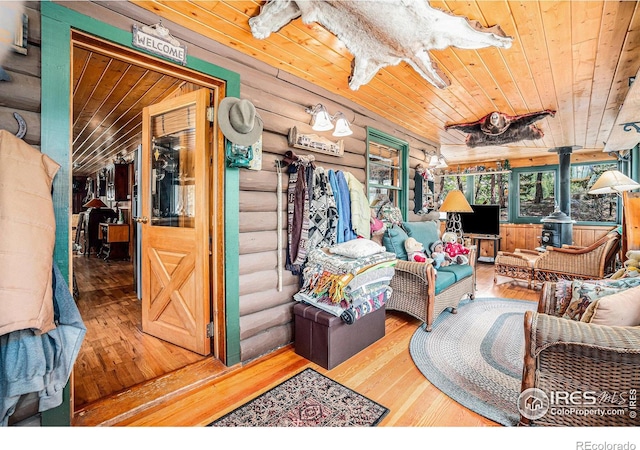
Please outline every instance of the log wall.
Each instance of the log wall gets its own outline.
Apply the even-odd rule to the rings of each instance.
[[[189,55],[241,74],[241,97],[252,100],[264,122],[262,171],[240,169],[239,216],[240,243],[239,248],[239,299],[241,347],[241,361],[246,362],[290,343],[293,339],[293,295],[298,289],[299,279],[283,269],[282,281],[278,280],[278,261],[284,261],[284,248],[280,250],[282,257],[278,259],[278,233],[286,244],[286,206],[285,195],[288,178],[283,172],[281,192],[277,192],[278,176],[276,164],[289,149],[299,154],[314,154],[317,165],[330,169],[349,171],[364,184],[366,177],[366,127],[371,127],[407,141],[410,147],[410,202],[408,210],[413,211],[413,168],[428,158],[426,154],[436,152],[436,146],[354,103],[184,28],[176,24],[162,21],[175,37],[188,45]],[[292,149],[288,146],[287,138],[290,128],[296,126],[301,133],[310,133],[309,116],[304,110],[307,106],[323,103],[331,113],[342,111],[350,120],[354,134],[344,139],[344,155],[340,157]],[[121,29],[130,32],[133,23],[144,24],[157,24],[157,16],[128,2],[62,2],[67,7]],[[504,240],[509,243],[528,242],[523,236],[534,235],[536,231],[518,232],[514,229]],[[283,197],[283,211],[277,211],[278,194]],[[282,226],[278,229],[278,214],[282,217]],[[418,220],[416,216],[409,212],[409,220]]]
[[[0,129],[8,130],[14,134],[18,132],[18,123],[13,115],[14,111],[20,114],[27,124],[27,133],[23,139],[28,143],[36,147],[40,146],[40,125],[41,85],[40,81],[41,73],[41,48],[40,7],[39,2],[27,2],[24,11],[28,17],[28,46],[26,55],[13,52],[9,52],[0,65],[10,77],[10,81],[0,81]]]
[[[239,219],[239,291],[241,361],[245,362],[293,342],[293,295],[298,289],[300,278],[283,269],[281,283],[278,279],[278,261],[284,261],[286,242],[286,193],[288,178],[286,173],[281,174],[282,190],[277,193],[278,177],[276,162],[282,159],[285,152],[292,150],[298,154],[314,154],[317,165],[327,169],[349,171],[364,184],[366,180],[366,127],[373,127],[410,143],[412,168],[425,158],[423,150],[435,151],[435,144],[422,139],[354,103],[326,91],[177,25],[162,21],[175,37],[187,45],[190,55],[241,74],[241,98],[252,100],[264,122],[262,168],[259,172],[240,168]],[[354,134],[344,139],[344,155],[340,157],[294,149],[288,146],[287,135],[294,125],[302,133],[313,133],[308,123],[311,117],[304,109],[318,103],[324,104],[332,114],[341,110],[350,120]],[[98,4],[87,2],[66,2],[65,6],[114,26],[130,32],[133,23],[157,24],[157,16],[128,2],[107,2]],[[278,233],[280,233],[284,247],[278,260]],[[278,194],[282,196],[282,212],[277,210]],[[278,231],[278,213],[283,224]],[[413,168],[408,176],[413,179]]]

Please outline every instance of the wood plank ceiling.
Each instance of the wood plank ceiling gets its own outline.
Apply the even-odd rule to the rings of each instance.
[[[352,55],[338,38],[317,23],[305,25],[297,18],[263,41],[253,37],[247,20],[259,13],[263,1],[237,0],[215,1],[133,0],[135,4],[158,15],[160,19],[178,24],[346,98],[437,144],[449,163],[525,158],[547,155],[550,148],[562,146],[581,146],[579,152],[602,151],[616,123],[618,112],[629,90],[629,79],[637,74],[640,64],[640,1],[430,1],[431,6],[478,21],[485,26],[500,25],[507,35],[514,38],[511,49],[488,48],[477,50],[448,49],[431,52],[432,58],[452,82],[447,89],[437,89],[422,78],[406,62],[380,70],[370,83],[353,92],[348,86]],[[466,147],[464,134],[455,130],[445,131],[444,125],[477,120],[494,111],[517,115],[546,109],[557,110],[556,115],[537,122],[545,134],[544,138],[496,147]]]

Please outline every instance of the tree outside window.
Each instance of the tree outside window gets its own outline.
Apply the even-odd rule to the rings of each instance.
[[[369,188],[369,200],[371,204],[382,196],[387,196],[395,206],[399,206],[399,194],[402,188],[402,183],[399,150],[377,143],[370,143],[369,148],[369,174],[368,178]]]
[[[587,193],[603,172],[617,169],[617,163],[612,162],[609,163],[572,165],[570,170],[571,178],[570,188],[571,196],[571,218],[579,222],[609,222],[614,223],[617,221],[618,209],[618,198],[616,194],[610,194],[592,195]]]
[[[467,198],[467,187],[468,179],[473,178],[467,175],[457,175],[455,176],[440,176],[439,185],[439,194],[437,200],[438,205],[442,203],[446,197],[449,192],[453,190],[459,190],[463,192]]]
[[[552,170],[544,171],[525,171],[517,173],[517,218],[543,218],[554,212],[556,205],[556,172]]]
[[[500,221],[504,222],[508,221],[509,216],[508,211],[508,197],[509,175],[506,173],[500,173],[484,174],[480,173],[474,176],[473,192],[473,204],[488,205],[500,205]]]

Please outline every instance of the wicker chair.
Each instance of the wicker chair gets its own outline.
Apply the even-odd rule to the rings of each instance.
[[[610,232],[592,244],[586,247],[563,245],[563,247],[546,247],[546,251],[541,253],[539,257],[535,259],[533,266],[533,275],[535,280],[540,282],[551,281],[581,279],[598,279],[603,278],[615,271],[616,256],[620,247],[620,234],[615,230]]]
[[[542,287],[537,312],[529,311],[525,313],[524,325],[525,333],[525,350],[521,393],[534,387],[543,391],[547,396],[551,393],[576,393],[567,407],[574,408],[573,414],[563,409],[564,414],[558,413],[558,408],[563,408],[562,401],[554,401],[553,408],[557,407],[554,414],[549,410],[541,417],[529,414],[529,418],[521,416],[520,424],[530,426],[638,426],[638,421],[629,401],[634,394],[629,391],[638,388],[640,384],[640,327],[618,327],[592,324],[556,317],[556,283],[545,282]],[[599,399],[594,407],[622,409],[624,413],[619,415],[579,414],[575,412],[575,402],[582,401],[584,392],[593,392],[586,400],[587,404],[594,396]],[[527,402],[525,396],[520,401]]]
[[[475,296],[475,270],[472,275],[455,282],[435,295],[436,271],[431,264],[398,260],[395,269],[395,274],[390,284],[393,292],[386,305],[387,310],[401,311],[419,319],[424,323],[426,331],[431,331],[433,323],[438,316],[447,308],[451,308],[451,313],[456,314],[459,302],[467,294],[472,300]],[[475,261],[475,247],[471,247],[469,257],[470,262]]]

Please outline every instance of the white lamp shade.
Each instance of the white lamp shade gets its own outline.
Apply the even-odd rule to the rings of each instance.
[[[333,129],[333,124],[330,116],[324,106],[320,105],[317,109],[313,114],[311,125],[313,130],[320,131],[327,131]]]
[[[448,165],[445,160],[441,155],[438,160],[438,164],[434,167],[438,169],[443,168],[447,168],[448,166]]]
[[[428,166],[432,168],[436,168],[440,163],[439,159],[437,155],[432,155],[430,158],[428,165]]]
[[[593,195],[604,194],[618,193],[635,189],[640,188],[640,183],[633,180],[617,170],[610,170],[603,173],[588,192],[588,193]]]
[[[336,122],[335,131],[331,134],[336,137],[340,137],[352,135],[353,133],[346,118],[340,113]]]

